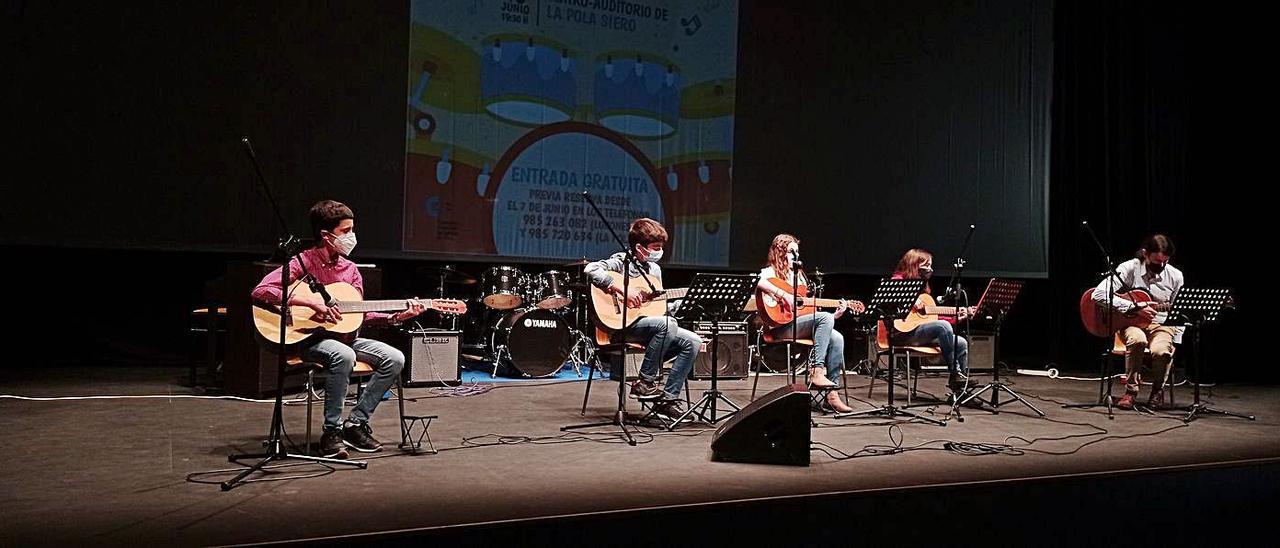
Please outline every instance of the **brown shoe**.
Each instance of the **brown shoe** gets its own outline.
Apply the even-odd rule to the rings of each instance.
[[[1146,405],[1151,409],[1159,409],[1164,407],[1164,390],[1161,388],[1153,388]]]
[[[826,395],[826,404],[837,413],[845,413],[852,412],[854,409],[843,402],[840,398],[839,392],[831,391]]]
[[[1116,407],[1123,410],[1130,410],[1134,409],[1136,392],[1132,392],[1126,391],[1122,397],[1115,403]]]
[[[825,368],[814,367],[809,369],[808,378],[808,383],[811,387],[822,388],[834,387],[836,384],[827,378]]]

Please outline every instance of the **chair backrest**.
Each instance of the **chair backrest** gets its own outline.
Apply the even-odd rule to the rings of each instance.
[[[935,345],[922,346],[918,345],[896,345],[894,349],[899,349],[904,351],[930,355],[941,354],[941,349]],[[882,319],[878,323],[876,331],[876,342],[877,350],[886,352],[889,348],[889,343],[886,324]]]

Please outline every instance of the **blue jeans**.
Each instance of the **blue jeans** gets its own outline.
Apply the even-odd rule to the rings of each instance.
[[[638,375],[647,382],[655,382],[659,377],[661,364],[674,355],[675,360],[663,390],[665,399],[677,399],[690,372],[703,341],[697,334],[679,327],[675,319],[663,316],[641,318],[631,326],[628,337],[630,341],[646,345],[645,356]]]
[[[819,367],[825,366],[828,379],[839,386],[842,369],[844,365],[844,336],[834,329],[835,318],[833,313],[820,311],[812,315],[802,316],[796,320],[797,338],[812,338],[814,342],[814,366]],[[776,341],[791,340],[791,323],[776,328],[770,333]]]
[[[968,370],[967,363],[968,343],[965,338],[956,336],[952,324],[941,320],[936,320],[921,325],[908,333],[896,335],[893,340],[894,344],[909,345],[931,345],[936,343],[941,349],[943,361],[947,364],[949,371],[958,371],[967,374]]]
[[[372,366],[375,371],[356,405],[349,415],[347,423],[362,424],[368,421],[384,395],[401,371],[405,362],[405,357],[401,351],[387,344],[371,339],[357,338],[350,346],[334,339],[323,339],[302,350],[302,359],[326,366],[324,417],[325,430],[341,428],[342,424],[341,414],[351,373],[358,358]]]

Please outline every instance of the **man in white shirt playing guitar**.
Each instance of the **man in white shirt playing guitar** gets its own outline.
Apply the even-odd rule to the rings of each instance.
[[[1126,346],[1126,369],[1125,394],[1115,404],[1120,409],[1133,409],[1140,385],[1140,372],[1143,362],[1144,350],[1150,349],[1152,375],[1151,382],[1152,386],[1147,405],[1150,409],[1162,406],[1164,401],[1164,385],[1167,379],[1174,350],[1174,344],[1180,342],[1183,329],[1164,326],[1168,313],[1155,306],[1137,304],[1114,294],[1108,296],[1108,288],[1121,294],[1136,289],[1145,290],[1156,304],[1169,304],[1182,287],[1184,279],[1181,271],[1168,263],[1174,253],[1174,245],[1169,238],[1159,233],[1145,238],[1135,258],[1117,266],[1113,279],[1104,278],[1093,292],[1093,301],[1104,306],[1109,305],[1116,311],[1140,317],[1148,323],[1145,327],[1129,326],[1118,331]]]

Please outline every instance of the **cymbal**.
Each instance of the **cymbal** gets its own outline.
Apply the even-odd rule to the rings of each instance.
[[[585,259],[580,259],[575,261],[563,264],[562,266],[569,267],[577,267],[584,266],[592,262],[584,258]]]
[[[465,273],[450,265],[446,265],[441,267],[422,267],[418,269],[419,272],[424,273],[436,278],[443,276],[445,283],[464,285],[476,284],[477,279]]]

